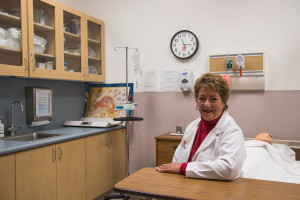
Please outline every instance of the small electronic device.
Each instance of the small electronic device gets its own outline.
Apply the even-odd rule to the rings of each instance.
[[[242,71],[245,67],[245,59],[243,55],[242,54],[238,54],[240,55],[237,55],[236,60],[238,68],[240,72],[240,76],[242,76]]]
[[[190,69],[184,69],[180,74],[180,89],[184,92],[188,92],[192,91],[193,86],[194,82],[194,78],[193,71]]]
[[[115,109],[116,110],[134,110],[135,106],[135,103],[128,101],[127,102],[116,104]]]
[[[228,70],[232,70],[233,60],[229,59],[227,59],[226,64],[227,71]]]
[[[85,117],[81,117],[80,120],[76,121],[72,121],[68,120],[64,121],[63,126],[81,127],[109,127],[119,125],[125,125],[121,122],[116,122],[111,118],[97,118]]]

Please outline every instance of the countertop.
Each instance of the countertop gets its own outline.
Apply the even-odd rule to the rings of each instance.
[[[4,155],[18,152],[35,148],[53,144],[60,143],[66,141],[80,138],[107,132],[120,129],[125,128],[124,126],[112,126],[114,127],[102,128],[80,127],[63,127],[52,129],[40,131],[36,131],[36,132],[54,134],[64,134],[64,135],[42,139],[32,142],[16,141],[0,140],[0,156]]]

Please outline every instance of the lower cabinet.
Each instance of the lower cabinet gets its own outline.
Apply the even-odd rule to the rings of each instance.
[[[92,136],[86,138],[86,177],[87,199],[93,199],[114,187],[112,186],[121,180],[126,177],[127,173],[126,166],[126,144],[125,140],[126,138],[125,129],[119,129],[121,130],[112,131],[105,134],[100,134]]]
[[[18,153],[16,153],[16,200],[34,200],[43,199],[45,200],[56,199],[56,151],[55,153],[56,145],[48,146],[26,151]]]
[[[12,155],[8,155],[2,156],[0,158],[0,199],[10,200],[14,200],[15,198],[15,154],[10,154]]]
[[[57,172],[57,200],[65,200],[69,199],[76,200],[84,200],[86,195],[85,186],[85,138],[79,139],[69,142],[65,142],[58,145],[58,149]]]
[[[16,200],[37,200],[41,199],[46,200],[51,200],[55,199],[60,200],[70,199],[75,200],[81,200],[85,199],[85,140],[84,138],[39,148],[19,153],[16,154]]]
[[[125,129],[119,129],[117,130],[60,143],[33,149],[8,155],[0,156],[0,199],[11,200],[84,200],[91,200],[114,187],[112,186],[127,176],[126,143],[126,136]]]
[[[175,152],[177,148],[181,141],[182,137],[183,136],[178,136],[170,135],[169,133],[165,133],[165,134],[155,137],[156,141],[156,166],[159,166],[163,164],[170,163],[171,163]]]

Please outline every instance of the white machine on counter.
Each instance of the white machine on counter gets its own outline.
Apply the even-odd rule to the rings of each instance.
[[[192,90],[194,83],[194,75],[192,70],[190,69],[184,69],[180,74],[180,89],[184,92],[188,92],[192,91]]]
[[[123,122],[118,121],[114,121],[113,118],[97,118],[85,117],[81,117],[80,120],[76,121],[70,121],[66,120],[63,124],[63,126],[67,126],[86,127],[107,127],[119,125],[125,125],[125,123]]]

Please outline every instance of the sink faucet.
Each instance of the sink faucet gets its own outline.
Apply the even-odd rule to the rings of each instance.
[[[11,104],[11,127],[7,128],[7,131],[11,133],[11,136],[14,136],[15,131],[19,130],[21,127],[15,127],[14,124],[13,112],[14,108],[14,104],[18,103],[20,106],[23,113],[23,106],[20,101],[17,100],[15,101]]]

